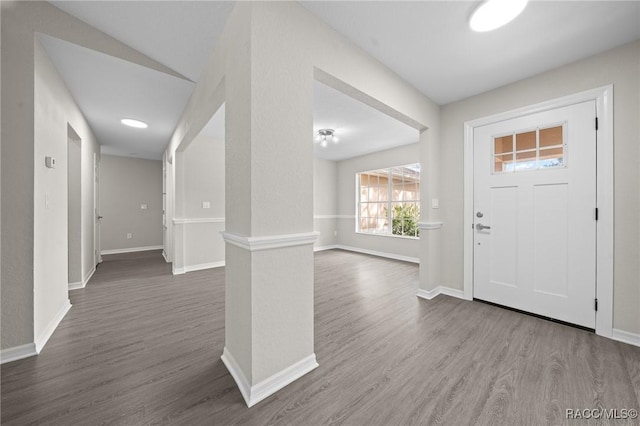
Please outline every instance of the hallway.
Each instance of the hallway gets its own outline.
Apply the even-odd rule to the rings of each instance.
[[[224,344],[224,267],[174,276],[158,251],[106,256],[87,288],[70,293],[73,307],[40,355],[2,366],[2,425],[178,424],[306,424],[519,424],[564,423],[566,408],[640,408],[640,349],[596,336],[591,333],[483,304],[442,296],[428,302],[414,297],[418,276],[418,265],[336,250],[315,254],[315,347],[320,367],[248,410],[232,378],[220,360]]]

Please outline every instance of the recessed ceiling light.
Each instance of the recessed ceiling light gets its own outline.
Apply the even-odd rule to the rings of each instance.
[[[147,123],[138,120],[126,118],[121,120],[121,123],[127,126],[137,128],[146,128],[148,127]]]
[[[508,23],[520,14],[526,6],[529,0],[487,0],[475,10],[470,20],[470,26],[474,31],[481,32],[491,31]]]

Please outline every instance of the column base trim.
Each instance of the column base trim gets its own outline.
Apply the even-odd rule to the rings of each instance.
[[[251,386],[249,382],[234,358],[225,346],[221,359],[229,372],[234,379],[248,407],[253,406],[319,366],[314,353],[275,374],[260,382],[255,385]]]

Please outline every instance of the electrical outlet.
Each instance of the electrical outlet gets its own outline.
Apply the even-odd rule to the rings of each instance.
[[[202,208],[205,209],[209,209],[210,207],[210,202],[208,201],[203,201],[202,204]]]
[[[127,233],[126,236],[127,239],[132,239],[132,233]]]
[[[438,209],[439,207],[439,199],[435,198],[434,197],[431,201],[431,208],[434,209]]]

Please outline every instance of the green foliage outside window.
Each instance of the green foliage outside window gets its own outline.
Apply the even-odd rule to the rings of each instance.
[[[420,212],[419,207],[415,204],[396,204],[392,210],[392,234],[396,235],[411,236],[419,237],[419,229],[418,224],[420,216]]]

